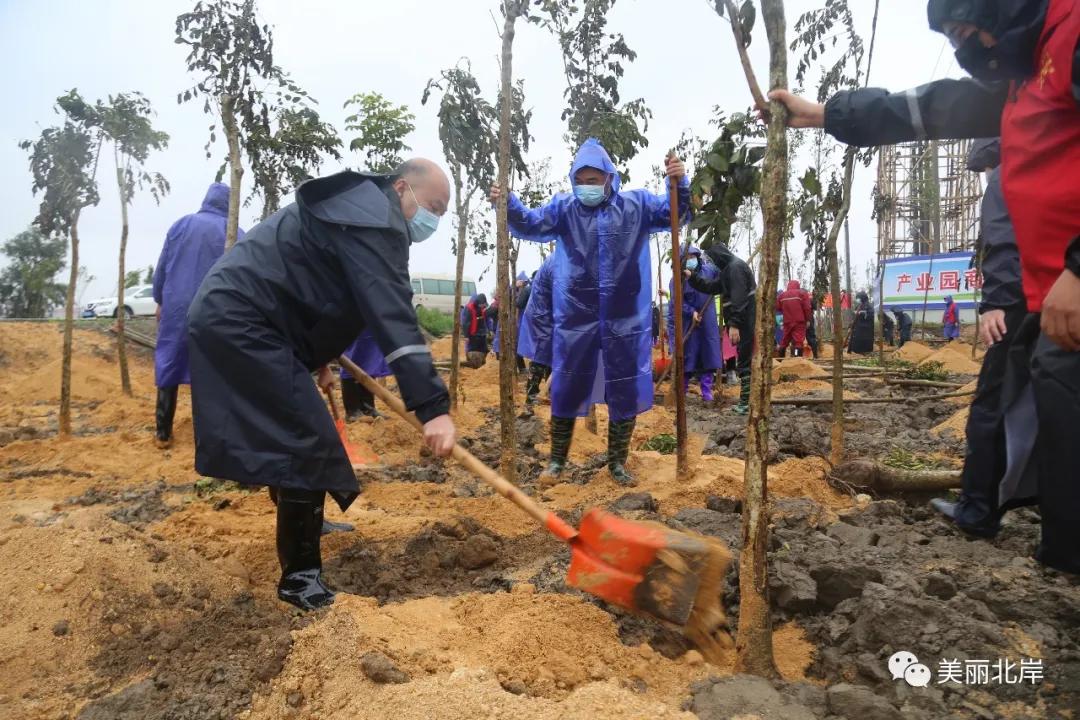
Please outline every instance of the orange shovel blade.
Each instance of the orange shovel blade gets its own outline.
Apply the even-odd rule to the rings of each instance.
[[[335,419],[335,425],[340,439],[350,462],[354,467],[372,465],[378,464],[379,460],[378,456],[372,451],[364,447],[359,446],[351,442],[348,437],[344,420],[340,419]]]
[[[583,517],[577,538],[571,543],[572,553],[567,582],[572,586],[630,610],[647,614],[678,625],[687,625],[703,584],[701,579],[714,561],[716,550],[708,541],[653,523],[630,521],[594,508]]]

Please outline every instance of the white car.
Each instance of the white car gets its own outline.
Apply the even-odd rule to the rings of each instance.
[[[156,312],[157,305],[153,297],[153,285],[140,285],[125,289],[124,306],[125,317],[130,318],[136,316],[153,316]],[[82,314],[83,318],[104,317],[118,317],[118,298],[114,296],[110,298],[100,298],[87,303]]]

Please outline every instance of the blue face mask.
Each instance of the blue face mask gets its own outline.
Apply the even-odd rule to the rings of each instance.
[[[574,194],[581,203],[589,207],[594,207],[602,203],[606,196],[606,188],[602,185],[574,185]]]
[[[440,220],[439,216],[419,204],[413,191],[410,184],[409,189],[417,206],[417,210],[412,219],[408,220],[408,225],[412,243],[414,244],[422,242],[429,238],[436,231]]]
[[[685,264],[685,268],[691,272],[697,269],[699,265],[699,260],[696,256],[692,256],[686,260]]]

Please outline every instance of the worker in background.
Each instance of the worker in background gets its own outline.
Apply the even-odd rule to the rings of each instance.
[[[713,243],[700,258],[700,263],[693,269],[687,268],[684,272],[689,278],[691,287],[700,292],[723,297],[723,317],[731,342],[735,345],[737,354],[736,369],[740,386],[740,399],[732,412],[746,416],[749,412],[751,364],[753,350],[756,310],[755,305],[756,283],[752,271],[746,262],[735,256],[724,243]]]
[[[349,371],[342,367],[340,373],[343,402],[347,421],[353,421],[362,417],[377,419],[383,418],[375,407],[374,395],[350,375]],[[387,377],[392,374],[380,350],[370,329],[366,329],[343,354],[347,357],[369,376],[373,378]]]
[[[536,242],[556,242],[552,269],[553,333],[551,460],[542,480],[545,485],[561,481],[577,417],[585,416],[592,404],[605,403],[609,409],[608,466],[612,479],[624,486],[636,484],[625,467],[637,415],[651,409],[653,401],[649,315],[652,292],[648,235],[671,228],[669,193],[656,195],[644,189],[620,192],[621,177],[603,146],[595,139],[587,139],[575,156],[569,175],[572,193],[557,194],[546,206],[530,210],[512,193],[507,199],[509,229],[515,237]],[[683,223],[689,218],[690,190],[683,163],[671,155],[665,160],[668,183],[676,183]],[[489,197],[494,204],[502,194],[502,188],[494,187]]]
[[[682,392],[686,394],[691,380],[696,378],[700,384],[702,400],[707,404],[713,401],[713,383],[716,371],[723,366],[722,349],[719,324],[714,303],[710,294],[701,292],[690,286],[688,280],[684,278],[682,314],[684,338],[684,371]],[[670,303],[667,312],[667,325],[671,354],[675,356],[675,324],[674,303]],[[692,272],[698,266],[702,254],[699,248],[690,246],[687,250],[684,266]],[[674,279],[669,284],[669,293],[674,297]]]
[[[187,317],[190,304],[208,271],[223,254],[226,236],[226,222],[230,192],[229,185],[214,183],[209,188],[198,212],[183,217],[170,227],[153,274],[153,297],[158,306],[156,312],[158,323],[155,351],[155,381],[157,388],[155,442],[160,449],[171,447],[173,440],[173,426],[179,385],[191,384],[187,338]],[[244,236],[243,230],[238,230],[238,240]]]
[[[802,289],[798,280],[790,280],[786,290],[777,297],[776,310],[782,314],[782,335],[777,347],[777,354],[781,357],[786,355],[787,348],[791,345],[793,357],[802,357],[806,339],[807,325],[812,317],[811,300],[809,293]]]
[[[889,347],[893,347],[895,344],[895,323],[885,311],[883,307],[880,314],[880,321],[882,325],[882,329],[884,344]]]
[[[303,183],[296,192],[296,201],[263,221],[221,258],[206,277],[190,306],[188,336],[193,393],[192,404],[196,443],[195,468],[201,475],[274,488],[277,496],[277,548],[281,571],[277,597],[306,611],[333,603],[335,594],[322,580],[321,537],[325,497],[328,492],[344,511],[359,494],[360,487],[319,389],[332,389],[335,379],[328,366],[368,327],[394,374],[404,403],[423,424],[424,444],[439,457],[451,454],[457,434],[449,414],[449,396],[417,324],[408,269],[410,245],[431,237],[448,205],[450,189],[446,174],[430,160],[416,159],[406,162],[391,175],[368,175],[349,171]]]
[[[822,106],[777,89],[769,96],[788,107],[788,123],[795,127],[822,127],[835,138],[854,145],[878,145],[929,139],[1002,137],[1002,186],[1017,239],[1028,315],[1018,329],[1007,365],[1004,401],[1008,442],[1028,446],[1036,425],[1038,436],[1031,453],[1012,453],[1004,483],[1017,498],[1038,490],[1043,534],[1035,558],[1048,567],[1080,575],[1080,485],[1075,480],[1080,454],[1075,428],[1080,427],[1080,212],[1080,48],[1080,13],[1074,0],[930,0],[927,10],[931,29],[945,34],[956,48],[956,60],[974,78],[940,80],[903,93],[892,94],[880,89],[841,91]]]
[[[552,336],[553,326],[552,309],[551,282],[552,259],[550,256],[532,278],[530,297],[523,315],[518,341],[518,350],[522,357],[530,358],[529,373],[526,384],[525,416],[532,416],[542,383],[551,376],[552,354]]]
[[[651,306],[652,320],[652,341],[653,347],[658,347],[660,339],[661,317],[661,312],[655,300],[653,301]]]
[[[957,307],[952,296],[947,296],[944,298],[945,304],[945,308],[942,319],[943,335],[948,342],[960,339],[960,321]]]
[[[466,364],[475,369],[484,365],[489,351],[488,347],[487,302],[486,296],[481,292],[472,296],[461,312],[460,321],[466,344]]]
[[[848,352],[858,354],[867,354],[873,352],[874,332],[875,328],[874,309],[866,292],[860,290],[856,295],[856,305],[854,311],[854,319],[850,334],[848,346]]]
[[[807,324],[806,335],[806,342],[811,351],[813,359],[817,360],[819,353],[819,343],[816,332],[816,316],[818,308],[817,302],[811,294],[811,309]]]
[[[913,320],[908,314],[898,307],[893,307],[891,311],[895,318],[898,334],[897,348],[903,348],[906,343],[911,341],[912,336]]]

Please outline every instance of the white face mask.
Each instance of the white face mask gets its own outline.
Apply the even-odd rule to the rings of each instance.
[[[439,224],[440,217],[420,204],[417,200],[414,192],[410,184],[406,181],[407,186],[417,207],[416,213],[408,222],[409,229],[412,243],[415,244],[422,242],[429,238],[436,230]]]

